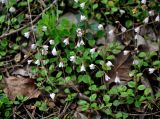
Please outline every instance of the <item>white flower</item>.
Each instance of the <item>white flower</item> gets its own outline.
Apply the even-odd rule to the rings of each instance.
[[[85,66],[82,64],[80,68],[80,70],[81,72],[86,71]]]
[[[91,54],[95,53],[96,48],[92,48],[91,50],[90,48],[90,52]]]
[[[50,40],[49,42],[51,46],[52,45],[55,43],[54,40]]]
[[[76,56],[71,56],[70,59],[71,62],[75,63],[76,59]]]
[[[55,98],[55,93],[51,93],[50,96],[53,101]]]
[[[113,66],[112,62],[110,61],[109,60],[106,64],[108,67]]]
[[[38,65],[40,65],[40,60],[36,60],[35,64]]]
[[[114,31],[113,29],[108,32],[110,34],[108,35],[113,35]]]
[[[55,47],[52,49],[52,55],[55,56],[57,55],[57,51]]]
[[[91,70],[95,69],[95,65],[94,64],[90,64],[89,66]]]
[[[63,62],[60,62],[59,65],[59,67],[64,67],[64,66]]]
[[[103,30],[104,29],[102,24],[99,24],[98,27],[99,30]]]
[[[79,41],[80,45],[85,45],[84,41],[83,40],[82,38],[80,42]]]
[[[30,32],[25,32],[24,35],[27,39],[29,38],[30,34]]]
[[[124,50],[123,53],[123,55],[129,55],[127,54],[131,51],[127,50]]]
[[[13,13],[17,10],[13,7],[10,7],[9,12],[11,13]]]
[[[134,60],[133,63],[135,65],[136,65],[140,62],[138,60]]]
[[[143,21],[143,23],[147,24],[149,21],[149,17],[146,17]]]
[[[121,31],[124,32],[127,30],[125,27],[121,26]]]
[[[79,0],[73,0],[77,3],[78,3]]]
[[[42,55],[47,55],[48,54],[48,50],[42,49],[41,51]]]
[[[46,45],[43,45],[44,50],[48,50],[48,47],[50,46]]]
[[[155,19],[156,22],[159,22],[160,20],[160,16],[158,15]]]
[[[47,63],[47,61],[46,60],[42,60],[43,65],[46,65]]]
[[[123,14],[125,13],[125,11],[121,9],[120,8],[120,13]]]
[[[149,15],[152,16],[154,16],[154,10],[150,10],[152,11],[149,11]]]
[[[148,70],[150,75],[151,74],[155,71],[155,68],[149,68]]]
[[[65,45],[69,45],[69,38],[66,38],[66,40],[65,38],[63,42]]]
[[[137,27],[133,30],[137,33],[141,32],[140,31],[140,27]]]
[[[30,64],[32,64],[30,63],[34,60],[28,60],[27,63]]]
[[[3,4],[7,2],[7,0],[0,0],[1,3]]]
[[[80,46],[80,42],[78,40],[76,47],[75,48],[81,47]]]
[[[47,26],[42,26],[42,30],[43,32],[47,31]]]
[[[106,73],[105,75],[105,81],[111,80],[110,79],[110,78]]]
[[[82,15],[81,14],[80,19],[81,21],[85,21],[87,19],[86,16]]]
[[[80,4],[80,6],[83,10],[85,6],[85,2],[84,2]]]
[[[82,37],[83,34],[81,29],[79,28],[76,30],[77,34],[78,37]]]
[[[37,46],[35,45],[37,44],[31,44],[31,49],[35,50]]]
[[[116,71],[115,83],[120,83],[120,79],[117,72]]]
[[[146,4],[146,0],[141,0],[142,5],[143,4]]]

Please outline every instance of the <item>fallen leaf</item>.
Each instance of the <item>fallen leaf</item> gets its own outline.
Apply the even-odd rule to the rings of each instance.
[[[74,114],[74,119],[88,119],[85,115],[81,113],[76,111]]]
[[[15,55],[14,60],[16,63],[20,62],[21,58],[21,53],[19,53]]]
[[[129,73],[131,70],[131,66],[133,61],[132,56],[129,52],[127,55],[122,54],[124,53],[123,52],[119,53],[115,60],[113,64],[114,66],[114,67],[109,73],[109,77],[111,78],[110,82],[114,82],[116,75],[116,71],[120,79],[120,81],[124,81],[123,82],[131,80],[131,76],[130,78]]]
[[[5,78],[6,87],[5,87],[4,91],[8,96],[11,100],[15,100],[16,96],[21,95],[29,97],[29,99],[36,98],[40,95],[40,91],[37,90],[36,87],[34,80],[30,78],[25,78],[20,76],[18,77],[14,77],[12,76],[8,78]]]

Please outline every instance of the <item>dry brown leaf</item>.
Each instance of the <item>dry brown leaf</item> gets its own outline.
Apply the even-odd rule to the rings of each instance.
[[[111,82],[114,82],[114,80],[116,76],[116,71],[120,79],[120,81],[127,81],[131,80],[131,76],[130,78],[129,73],[131,70],[131,66],[133,61],[132,56],[129,52],[127,55],[122,54],[124,53],[122,52],[120,53],[119,53],[115,60],[113,64],[114,66],[114,67],[109,73],[109,75],[111,78],[112,79]]]
[[[15,55],[14,60],[16,63],[20,62],[22,55],[21,57],[21,53],[19,53]]]
[[[14,77],[12,76],[8,78],[5,78],[6,87],[5,87],[4,91],[8,96],[11,100],[15,100],[16,96],[21,95],[29,97],[29,99],[33,98],[37,98],[40,94],[40,91],[36,90],[36,86],[34,80],[29,78],[19,77],[21,76],[17,77]]]

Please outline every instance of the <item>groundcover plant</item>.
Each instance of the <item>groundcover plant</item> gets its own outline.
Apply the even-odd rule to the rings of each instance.
[[[151,119],[160,117],[160,0],[67,0],[0,0],[0,119],[78,119],[137,119],[146,118]]]

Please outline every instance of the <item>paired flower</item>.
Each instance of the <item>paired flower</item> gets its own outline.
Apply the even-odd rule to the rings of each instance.
[[[121,30],[123,33],[126,32],[127,29],[123,26],[121,26]]]
[[[28,39],[30,35],[30,32],[25,32],[24,34],[24,38],[25,37]]]
[[[105,72],[105,81],[109,81],[110,79],[110,78]]]
[[[148,70],[150,75],[151,74],[155,71],[155,68],[149,68]]]
[[[52,49],[52,55],[55,56],[57,55],[57,51],[55,47]]]
[[[11,13],[13,13],[17,10],[13,7],[10,7],[9,12]]]
[[[118,75],[118,72],[116,72],[115,83],[120,83],[120,79]]]
[[[80,68],[80,72],[82,72],[86,71],[84,64],[82,64]]]
[[[109,61],[105,64],[109,67],[113,66],[112,62],[110,61]]]
[[[69,38],[66,38],[66,40],[65,38],[63,42],[65,45],[69,45]]]
[[[129,55],[127,54],[131,51],[127,50],[124,50],[123,53],[123,55]]]
[[[83,10],[85,6],[85,2],[84,2],[80,4],[80,6]]]
[[[78,3],[79,0],[73,0],[77,3]]]
[[[120,9],[120,13],[123,14],[125,13],[125,10]]]
[[[36,60],[35,63],[36,65],[40,65],[40,60]]]
[[[108,32],[110,34],[108,35],[113,35],[114,31],[113,29]]]
[[[138,60],[134,60],[133,63],[135,65],[139,64],[139,61]]]
[[[36,44],[32,44],[31,47],[32,50],[35,50],[37,48]]]
[[[42,31],[45,32],[47,31],[47,26],[42,26]]]
[[[55,93],[51,93],[50,96],[53,101],[54,101],[55,97]]]
[[[95,69],[95,64],[90,64],[89,67],[91,70]]]
[[[91,49],[90,50],[91,55],[92,54],[95,53],[96,49],[97,48],[93,48]]]
[[[48,50],[42,49],[41,51],[42,55],[47,55],[48,54]]]
[[[149,15],[152,16],[154,16],[154,10],[150,10],[152,11],[149,11]]]
[[[7,2],[7,0],[0,0],[1,3],[3,4]]]
[[[76,56],[71,56],[70,59],[71,62],[75,63],[76,61]]]
[[[87,19],[86,16],[82,15],[81,14],[80,19],[81,21],[85,21]]]
[[[133,30],[137,33],[141,32],[140,31],[140,27],[137,27]]]
[[[77,44],[75,48],[77,48],[81,46],[81,45],[85,45],[85,44],[82,38],[81,40],[77,42]]]
[[[158,15],[155,19],[156,22],[159,22],[160,20],[160,16]]]
[[[143,23],[147,24],[149,21],[149,17],[146,17],[143,21]]]
[[[55,44],[54,40],[51,40],[49,41],[50,45],[51,45]]]
[[[27,63],[30,64],[32,64],[30,63],[34,60],[28,60]]]
[[[141,0],[142,5],[143,4],[146,4],[146,0]]]
[[[83,34],[81,29],[79,28],[76,30],[77,34],[78,37],[82,37]]]
[[[59,63],[59,68],[64,67],[64,63],[62,62]]]
[[[99,30],[103,30],[104,28],[102,24],[99,24],[98,27]]]

